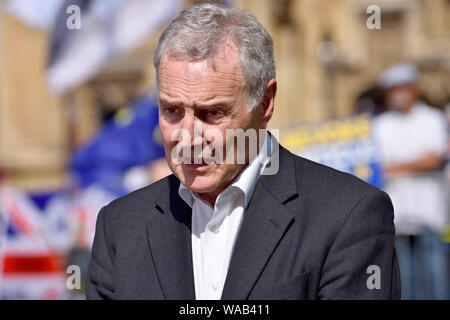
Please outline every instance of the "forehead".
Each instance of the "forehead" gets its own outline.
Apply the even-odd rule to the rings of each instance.
[[[168,54],[163,55],[159,72],[159,91],[161,97],[181,98],[185,98],[193,100],[199,100],[202,102],[216,98],[229,98],[234,97],[243,91],[245,84],[243,73],[240,66],[239,54],[236,49],[230,46],[221,46],[213,61],[208,62],[208,60],[192,61]]]

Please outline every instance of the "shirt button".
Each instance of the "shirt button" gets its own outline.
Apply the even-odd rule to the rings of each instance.
[[[211,232],[212,232],[216,234],[219,233],[220,229],[217,225],[214,225],[210,228]]]
[[[219,287],[218,283],[215,283],[211,285],[212,290],[214,291],[218,291]]]

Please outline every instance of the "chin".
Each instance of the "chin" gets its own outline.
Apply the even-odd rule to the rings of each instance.
[[[213,179],[216,177],[197,175],[189,174],[185,174],[181,173],[181,175],[177,176],[183,184],[193,192],[202,193],[214,191],[220,184],[221,180],[219,179]]]
[[[213,191],[215,189],[216,189],[219,183],[213,183],[215,182],[209,180],[207,181],[201,181],[205,179],[198,178],[190,179],[185,179],[185,180],[183,184],[193,192],[202,193]]]

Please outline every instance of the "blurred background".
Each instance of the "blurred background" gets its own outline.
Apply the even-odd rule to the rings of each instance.
[[[169,174],[164,157],[158,125],[158,108],[155,96],[152,56],[160,32],[184,7],[200,1],[177,0],[0,0],[0,299],[84,299],[84,281],[99,209],[112,200]],[[450,149],[447,137],[450,114],[450,0],[226,0],[214,2],[251,11],[273,36],[276,56],[278,88],[275,110],[269,129],[278,129],[281,144],[295,153],[353,174],[387,191],[393,200],[397,233],[396,242],[402,275],[403,299],[450,299],[450,218],[448,200],[450,173],[447,162]]]

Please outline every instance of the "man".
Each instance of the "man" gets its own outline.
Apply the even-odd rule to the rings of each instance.
[[[237,10],[211,4],[201,4],[187,8],[163,32],[154,56],[159,91],[160,127],[167,160],[174,174],[108,205],[99,214],[87,286],[87,299],[388,299],[399,297],[399,274],[394,246],[393,211],[389,197],[384,193],[354,177],[295,156],[277,144],[276,140],[264,130],[272,115],[277,87],[272,38],[253,16]],[[236,138],[227,131],[263,132],[259,139],[251,139],[243,150],[236,145]],[[252,154],[251,146],[259,146],[259,152]],[[267,168],[279,168],[276,174]],[[213,144],[213,152],[205,152]]]
[[[402,296],[407,299],[448,299],[448,286],[447,282],[448,266],[445,244],[440,240],[439,234],[444,232],[447,220],[447,204],[446,195],[448,188],[443,178],[443,168],[447,146],[447,126],[445,117],[441,111],[431,107],[421,100],[417,83],[419,75],[417,68],[409,64],[396,64],[385,70],[379,78],[379,85],[384,90],[385,104],[389,110],[374,119],[374,136],[380,151],[380,158],[386,177],[384,189],[392,199],[395,210],[395,223],[397,234],[396,240],[402,277]]]

